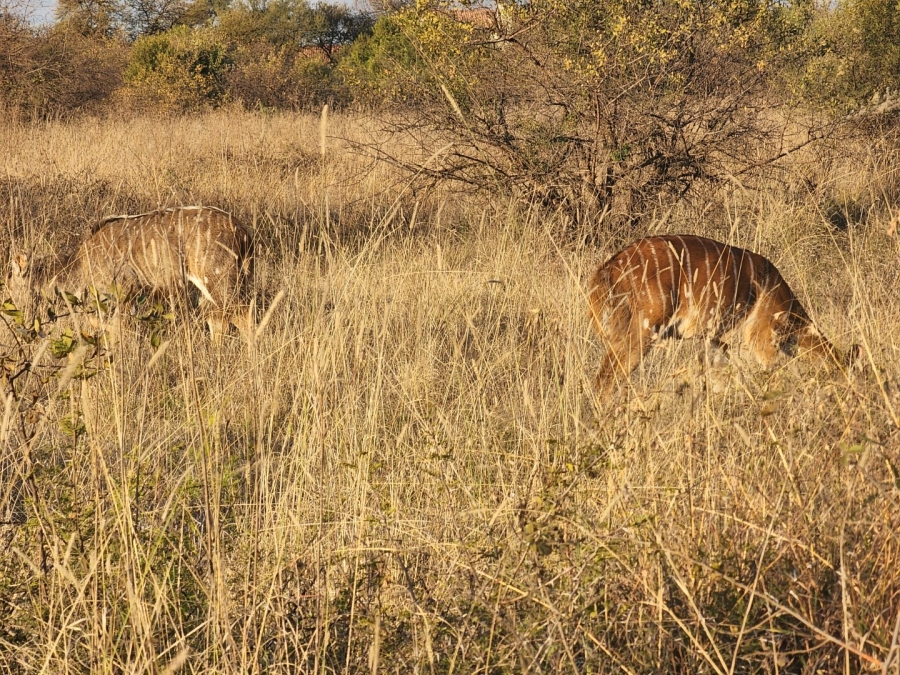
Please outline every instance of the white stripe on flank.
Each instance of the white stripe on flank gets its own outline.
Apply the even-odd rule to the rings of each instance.
[[[238,259],[237,251],[234,250],[229,246],[216,239],[214,243],[225,251],[227,251],[228,255],[229,255],[236,260]]]
[[[679,299],[678,286],[677,287],[678,282],[676,276],[673,255],[672,243],[667,241],[666,250],[669,266],[672,277],[672,282],[670,285],[670,293],[672,304],[672,310],[673,318],[676,311]]]
[[[676,236],[682,246],[682,252],[683,256],[680,256],[682,265],[686,267],[686,272],[687,278],[685,295],[688,300],[688,309],[693,305],[693,288],[692,269],[690,252],[688,251],[684,241],[681,236]]]
[[[643,270],[640,283],[641,288],[646,291],[649,298],[649,291],[647,288],[647,263],[640,246],[638,246],[635,251],[638,257],[639,261],[638,266]]]
[[[707,283],[708,284],[712,281],[711,260],[711,255],[707,247],[706,241],[702,239],[704,248],[704,258],[706,275]]]
[[[700,296],[700,300],[699,302],[701,309],[706,306],[709,301],[710,289],[712,280],[710,270],[710,258],[711,256],[705,239],[697,239],[703,248],[703,259],[706,275],[705,281]],[[699,265],[695,270],[695,277],[697,277],[699,273]]]
[[[651,246],[651,251],[655,266],[657,287],[659,296],[659,302],[662,306],[663,313],[667,312],[667,303],[665,297],[665,293],[662,284],[661,277],[661,273],[657,250],[656,251],[656,246]]]
[[[734,248],[729,248],[729,254],[731,255],[732,263],[732,271],[735,289],[734,289],[731,308],[731,312],[733,315],[736,309],[738,289],[739,288],[738,277],[738,270],[737,266],[736,253]]]

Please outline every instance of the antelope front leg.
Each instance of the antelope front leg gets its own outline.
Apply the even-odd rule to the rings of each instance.
[[[636,321],[628,332],[625,340],[616,345],[608,344],[606,353],[596,376],[596,383],[598,391],[604,399],[608,397],[617,386],[625,382],[640,363],[649,348],[652,331],[649,325],[645,328],[641,322]]]
[[[210,334],[210,339],[212,343],[217,345],[221,343],[227,330],[228,324],[222,316],[217,314],[212,313],[207,316],[207,323]]]
[[[609,349],[608,350],[595,377],[595,386],[599,397],[603,400],[608,399],[616,389],[621,380],[628,376],[626,375],[619,366],[620,358]]]

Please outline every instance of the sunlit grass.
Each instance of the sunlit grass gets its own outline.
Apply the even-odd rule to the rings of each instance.
[[[597,401],[590,383],[602,352],[588,324],[585,280],[624,234],[600,235],[600,245],[573,244],[562,218],[500,199],[416,189],[405,176],[348,152],[341,138],[378,137],[376,125],[362,116],[331,116],[323,158],[319,118],[226,112],[190,119],[114,119],[0,128],[2,247],[44,254],[70,244],[102,216],[196,202],[229,209],[256,231],[258,263],[254,289],[264,309],[281,290],[285,295],[254,345],[233,336],[219,349],[209,343],[200,321],[181,315],[161,332],[164,350],[155,355],[148,326],[132,319],[115,347],[55,359],[51,344],[72,321],[47,323],[47,335],[24,339],[10,315],[2,331],[5,408],[0,450],[0,660],[5,672],[361,672],[851,672],[898,657],[897,602],[900,585],[897,321],[898,242],[886,235],[890,203],[844,233],[830,228],[813,200],[780,179],[770,190],[730,193],[702,220],[687,211],[647,227],[703,234],[754,248],[774,260],[820,327],[839,347],[861,342],[869,370],[850,377],[788,362],[764,373],[736,357],[719,366],[701,343],[670,343],[653,351],[616,401]],[[830,167],[819,183],[857,194],[886,179],[884,157]]]

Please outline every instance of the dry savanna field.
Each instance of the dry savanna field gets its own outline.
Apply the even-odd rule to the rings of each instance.
[[[18,250],[39,257],[71,246],[103,216],[190,203],[230,210],[255,233],[259,326],[255,340],[210,344],[202,322],[183,303],[139,306],[112,344],[101,337],[88,308],[45,299],[35,305],[2,292],[2,427],[0,431],[0,673],[333,672],[337,673],[666,672],[691,673],[900,673],[900,239],[889,233],[897,208],[899,147],[853,142],[824,158],[812,147],[789,159],[762,186],[726,186],[702,208],[676,206],[627,233],[596,222],[572,227],[566,216],[512,196],[468,194],[432,186],[350,150],[347,141],[379,140],[378,123],[362,115],[306,116],[225,111],[191,117],[0,123],[0,246],[4,266]],[[698,341],[667,341],[653,350],[615,400],[597,400],[592,379],[604,351],[589,325],[586,296],[589,273],[630,239],[662,231],[701,234],[763,253],[777,265],[822,331],[841,349],[859,342],[865,368],[849,373],[785,359],[764,372],[733,349],[725,360]]]

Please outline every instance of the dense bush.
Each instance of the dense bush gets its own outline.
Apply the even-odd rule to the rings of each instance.
[[[808,105],[842,113],[856,109],[866,104],[874,97],[881,98],[891,90],[896,91],[900,85],[900,6],[889,0],[850,0],[832,7],[819,8],[814,14],[798,48],[803,52],[794,64],[798,67],[786,73],[796,95]]]
[[[320,107],[326,103],[335,106],[348,101],[349,93],[336,76],[333,66],[320,54],[283,47],[279,48],[263,43],[254,43],[236,48],[233,57],[233,66],[227,74],[227,90],[229,99],[239,102],[246,108],[262,107],[301,110]]]
[[[219,13],[215,25],[193,28],[183,25],[162,33],[139,38],[135,43],[125,76],[128,83],[127,95],[130,99],[172,110],[188,110],[235,101],[247,107],[301,109],[345,102],[350,98],[334,70],[340,46],[360,33],[367,26],[365,15],[352,14],[348,9],[323,5],[313,8],[303,1],[281,0],[262,7],[236,6]]]
[[[427,59],[428,55],[417,50],[418,46],[412,37],[420,32],[416,21],[426,15],[432,20],[432,27],[447,46],[461,46],[471,37],[471,27],[453,20],[448,16],[435,13],[423,15],[409,11],[381,16],[375,24],[371,34],[360,37],[353,45],[339,67],[341,74],[347,83],[363,98],[371,103],[406,102],[422,99],[422,87],[438,86],[428,67]]]
[[[183,25],[165,33],[141,38],[134,45],[125,75],[128,85],[127,96],[142,102],[149,102],[169,110],[183,110],[218,104],[224,101],[226,93],[226,74],[232,63],[227,48],[212,30],[193,30]]]

